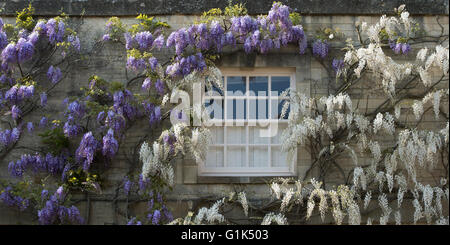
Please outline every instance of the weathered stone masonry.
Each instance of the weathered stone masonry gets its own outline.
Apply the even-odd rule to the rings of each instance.
[[[73,18],[74,23],[81,23],[79,33],[83,52],[90,51],[96,41],[102,37],[106,21],[112,16],[119,16],[126,23],[135,23],[134,17],[140,13],[157,16],[162,20],[168,22],[174,30],[192,23],[199,14],[212,8],[225,6],[228,1],[214,0],[193,0],[177,1],[151,0],[147,1],[139,0],[64,0],[60,1],[50,0],[34,0],[33,5],[38,16],[56,16],[60,9]],[[403,1],[363,0],[338,0],[334,1],[318,0],[287,0],[282,2],[301,14],[303,18],[303,25],[311,41],[316,29],[323,27],[340,28],[347,38],[357,39],[354,27],[357,22],[365,21],[369,24],[376,23],[382,14],[390,13],[401,4],[406,4],[408,10],[429,35],[439,35],[442,27],[435,21],[437,17],[444,28],[445,35],[449,34],[449,0],[407,0]],[[201,177],[197,176],[197,168],[194,160],[187,157],[176,162],[176,185],[173,192],[168,195],[175,216],[185,215],[188,209],[195,209],[201,199],[218,197],[231,191],[245,189],[248,197],[255,199],[269,197],[264,178],[253,178]],[[333,90],[334,78],[331,78],[321,64],[309,54],[302,56],[298,55],[296,47],[287,47],[278,52],[272,52],[267,55],[247,55],[240,53],[224,54],[219,63],[221,67],[295,67],[297,89],[314,96],[322,96]],[[127,136],[128,145],[122,150],[103,178],[108,180],[101,195],[86,196],[81,194],[73,199],[79,199],[77,205],[84,216],[89,216],[89,224],[124,224],[125,197],[121,194],[115,198],[115,188],[130,169],[125,157],[135,145],[141,133],[137,125],[135,130],[131,130]],[[107,43],[100,52],[84,61],[80,61],[67,78],[61,83],[55,96],[49,97],[49,108],[57,108],[48,112],[56,115],[63,99],[69,95],[80,94],[79,87],[87,84],[89,76],[95,74],[109,81],[124,81],[133,75],[125,72],[126,54],[123,48]],[[19,0],[0,0],[0,8],[4,9],[2,16],[5,22],[13,23],[15,12],[27,6],[29,1]],[[14,211],[0,204],[0,224],[16,224],[19,220],[25,224],[31,221],[31,215]],[[271,8],[272,0],[244,1],[251,15],[266,13]],[[297,174],[301,178],[311,162],[308,149],[299,148],[298,153]],[[7,178],[7,163],[20,157],[21,151],[15,151],[0,162],[0,178]],[[373,109],[383,102],[382,96],[371,96],[367,106]],[[21,144],[37,144],[37,139],[28,139]],[[137,203],[136,210],[140,208],[145,209],[145,203]],[[85,13],[82,23],[78,18],[84,9]],[[430,176],[424,173],[422,178],[425,182]],[[331,53],[330,57],[340,53],[335,49]],[[344,43],[332,43],[334,47],[342,46]],[[364,97],[364,93],[353,91],[359,96]],[[442,84],[441,88],[449,88],[447,83]],[[435,120],[429,112],[430,122]],[[162,52],[160,57],[171,55]],[[37,118],[41,115],[31,115]]]

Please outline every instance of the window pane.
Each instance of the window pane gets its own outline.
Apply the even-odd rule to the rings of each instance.
[[[227,144],[246,144],[246,128],[242,126],[232,126],[226,128],[227,136],[226,134],[227,140]]]
[[[210,129],[212,136],[212,144],[223,144],[224,142],[224,128],[222,127],[212,127]]]
[[[224,111],[223,99],[209,99],[209,100],[205,100],[205,108],[211,119],[223,119]]]
[[[271,166],[274,167],[287,167],[288,165],[287,156],[287,152],[282,151],[280,146],[273,146],[271,149],[271,156],[272,154],[271,161]]]
[[[268,112],[269,104],[268,100],[260,99],[249,99],[249,119],[268,119]]]
[[[268,167],[268,148],[266,147],[249,147],[249,167]]]
[[[282,110],[285,100],[271,100],[271,118],[274,119],[287,119],[290,111],[290,104],[283,118],[281,118]]]
[[[246,151],[245,147],[231,147],[231,146],[227,148],[227,167],[246,167]]]
[[[271,91],[276,91],[278,96],[284,91],[288,88],[290,87],[290,77],[288,76],[273,76],[271,79]]]
[[[232,99],[231,100],[227,100],[227,119],[246,119],[246,100],[240,99],[235,99],[237,100]]]
[[[204,164],[208,167],[223,167],[224,165],[224,148],[222,147],[210,147],[209,151],[207,153],[206,160],[206,164]]]
[[[280,144],[282,143],[281,138],[282,132],[287,128],[287,124],[285,123],[278,123],[277,126],[277,132],[276,136],[272,137],[271,139],[273,144]]]
[[[268,96],[268,77],[249,77],[249,87],[250,95],[253,96]]]
[[[261,137],[260,131],[265,128],[258,127],[256,126],[253,126],[249,127],[249,143],[252,144],[268,144],[269,142],[270,137]]]
[[[244,76],[230,76],[228,77],[227,78],[227,85],[226,92],[227,90],[227,95],[232,96],[243,96],[246,92],[246,77]]]

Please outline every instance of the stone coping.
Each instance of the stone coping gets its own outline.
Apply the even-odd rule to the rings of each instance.
[[[212,8],[222,8],[226,6],[229,1],[223,0],[111,0],[33,0],[33,6],[35,7],[37,15],[46,16],[51,16],[58,15],[60,10],[71,16],[80,16],[84,9],[84,16],[135,16],[140,13],[151,15],[196,15]],[[409,12],[414,15],[449,15],[449,0],[280,0],[298,12],[304,15],[369,15],[392,14],[394,8],[402,4],[406,4]],[[241,2],[246,4],[250,14],[266,14],[269,10],[274,0],[235,0],[232,2]],[[0,0],[1,15],[11,16],[28,5],[29,0]]]

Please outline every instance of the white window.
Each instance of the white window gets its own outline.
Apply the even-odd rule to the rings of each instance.
[[[295,89],[295,68],[279,68],[275,69],[267,68],[242,69],[236,68],[222,68],[224,91],[213,88],[215,92],[207,91],[203,97],[205,105],[210,108],[212,122],[216,123],[210,128],[213,136],[213,142],[208,152],[205,162],[199,163],[199,176],[291,176],[295,174],[295,154],[288,163],[288,154],[281,150],[280,136],[282,131],[287,125],[287,114],[280,119],[283,103],[287,98],[281,97],[281,93],[288,88]],[[273,131],[273,137],[268,137],[269,130]],[[266,131],[266,135],[261,134]]]

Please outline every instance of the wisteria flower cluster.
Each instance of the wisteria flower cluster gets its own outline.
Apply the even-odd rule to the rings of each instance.
[[[12,187],[8,186],[3,190],[0,191],[0,201],[1,201],[5,204],[11,207],[15,207],[19,208],[19,210],[23,211],[29,207],[30,203],[28,199],[21,197],[12,193]]]
[[[63,172],[67,159],[66,155],[55,156],[51,153],[47,153],[44,157],[38,154],[32,155],[27,154],[21,156],[21,159],[15,162],[11,161],[9,164],[8,169],[11,175],[16,177],[20,177],[24,174],[27,169],[31,169],[35,173],[40,172],[44,172],[49,173],[53,175],[60,174]]]
[[[56,191],[53,195],[49,196],[48,191],[44,189],[41,194],[41,198],[44,205],[42,209],[38,210],[38,217],[39,223],[43,225],[66,224],[83,224],[84,220],[81,215],[78,209],[74,206],[68,207],[64,206],[65,201],[67,193],[65,192],[63,187],[61,185]]]
[[[410,52],[411,48],[410,44],[407,43],[395,42],[391,40],[389,40],[389,44],[390,48],[394,51],[395,54],[402,54],[406,55]]]
[[[12,130],[8,129],[7,129],[3,131],[0,130],[0,143],[5,147],[6,147],[17,142],[20,136],[21,132],[18,128],[13,128]]]

